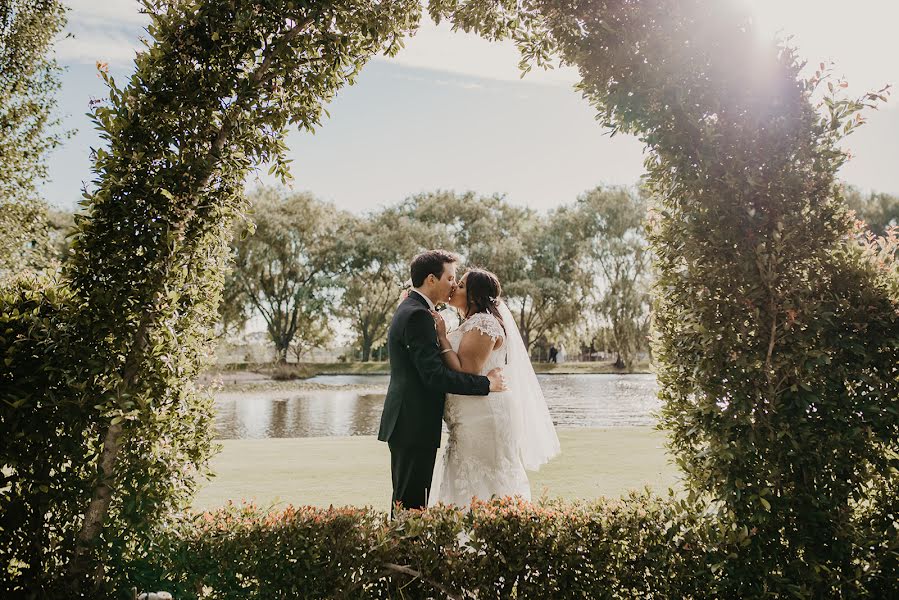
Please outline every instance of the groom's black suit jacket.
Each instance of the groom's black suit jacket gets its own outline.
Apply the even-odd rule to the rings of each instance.
[[[489,392],[489,381],[487,377],[456,372],[446,368],[441,359],[434,319],[424,298],[413,291],[400,305],[396,311],[389,329],[387,342],[390,364],[390,381],[380,425],[378,439],[395,446],[439,448],[446,393],[486,396]]]

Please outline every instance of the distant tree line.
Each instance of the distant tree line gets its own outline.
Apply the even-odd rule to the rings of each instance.
[[[596,188],[581,195],[576,201],[544,214],[509,203],[502,197],[440,191],[413,196],[399,203],[362,216],[352,215],[306,193],[287,194],[268,187],[251,193],[252,219],[241,226],[233,246],[234,264],[226,285],[226,299],[221,310],[223,334],[239,331],[254,314],[262,317],[280,362],[292,355],[299,360],[307,350],[325,344],[331,337],[335,320],[343,320],[352,331],[360,358],[367,362],[384,343],[390,318],[407,278],[410,258],[426,248],[443,247],[460,253],[466,266],[481,266],[496,272],[503,284],[504,295],[531,350],[557,339],[595,350],[598,345],[614,348],[622,365],[630,364],[637,352],[646,348],[649,308],[649,263],[643,227],[647,199],[631,188]]]
[[[439,191],[412,196],[397,204],[357,217],[307,193],[289,193],[273,188],[261,188],[249,194],[253,211],[249,220],[242,224],[233,244],[234,265],[226,284],[226,299],[221,308],[222,333],[229,336],[241,330],[254,314],[262,317],[278,361],[301,360],[312,349],[322,347],[332,340],[336,321],[343,321],[353,333],[356,356],[367,362],[385,342],[389,320],[408,275],[409,258],[426,248],[443,247],[460,253],[466,266],[480,266],[496,272],[526,344],[536,355],[553,341],[563,341],[577,353],[612,352],[617,367],[631,366],[639,352],[648,352],[652,276],[644,226],[650,201],[640,189],[631,187],[598,187],[545,214],[510,203],[503,197]],[[899,197],[875,193],[866,195],[849,186],[846,197],[851,207],[878,235],[898,220]]]
[[[881,236],[885,234],[887,228],[893,226],[899,226],[899,196],[877,192],[864,193],[855,186],[846,186],[844,195],[849,206],[860,220],[864,221],[867,227],[875,234]]]

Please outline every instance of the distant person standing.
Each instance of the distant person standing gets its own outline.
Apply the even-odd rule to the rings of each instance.
[[[562,363],[566,362],[566,353],[564,345],[561,341],[558,347],[557,360],[558,363]]]
[[[553,343],[551,344],[549,350],[549,363],[558,363],[558,350]]]

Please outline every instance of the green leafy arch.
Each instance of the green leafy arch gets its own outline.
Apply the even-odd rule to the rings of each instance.
[[[435,0],[427,6],[431,16],[492,39],[514,39],[526,66],[560,58],[580,70],[579,90],[607,128],[639,136],[648,148],[647,183],[659,201],[651,229],[657,259],[656,352],[665,408],[661,419],[691,491],[714,502],[723,521],[741,533],[742,564],[774,575],[744,588],[748,595],[794,591],[820,596],[855,589],[865,536],[875,539],[896,498],[897,412],[899,329],[895,255],[858,242],[834,176],[845,158],[837,142],[856,125],[853,115],[878,96],[849,101],[828,93],[820,110],[812,102],[818,86],[828,84],[826,72],[804,82],[793,51],[759,43],[748,20],[728,3],[697,0]],[[1,443],[7,493],[0,498],[4,514],[15,515],[0,537],[4,564],[19,565],[11,590],[36,582],[49,589],[61,581],[78,590],[124,576],[122,556],[141,557],[142,538],[190,500],[196,470],[203,471],[211,451],[210,404],[191,384],[202,364],[221,289],[231,223],[243,212],[242,183],[249,168],[267,162],[286,174],[285,132],[291,127],[311,129],[318,124],[326,104],[374,54],[396,52],[422,16],[418,0],[300,2],[295,0],[144,0],[152,42],[135,59],[135,73],[122,88],[108,76],[110,100],[94,114],[108,146],[96,152],[94,181],[67,271],[59,281],[23,281],[2,293],[4,426],[17,433]],[[735,578],[750,572],[730,563]]]

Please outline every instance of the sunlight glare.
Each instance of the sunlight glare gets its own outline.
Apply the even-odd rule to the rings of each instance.
[[[797,47],[801,58],[807,61],[810,75],[820,62],[834,63],[834,75],[847,77],[851,94],[861,94],[867,91],[878,90],[888,84],[899,84],[899,63],[892,59],[899,54],[899,38],[895,34],[896,24],[899,19],[899,3],[881,0],[858,0],[850,5],[837,0],[737,0],[751,13],[761,35],[768,39],[791,37],[791,45]]]

